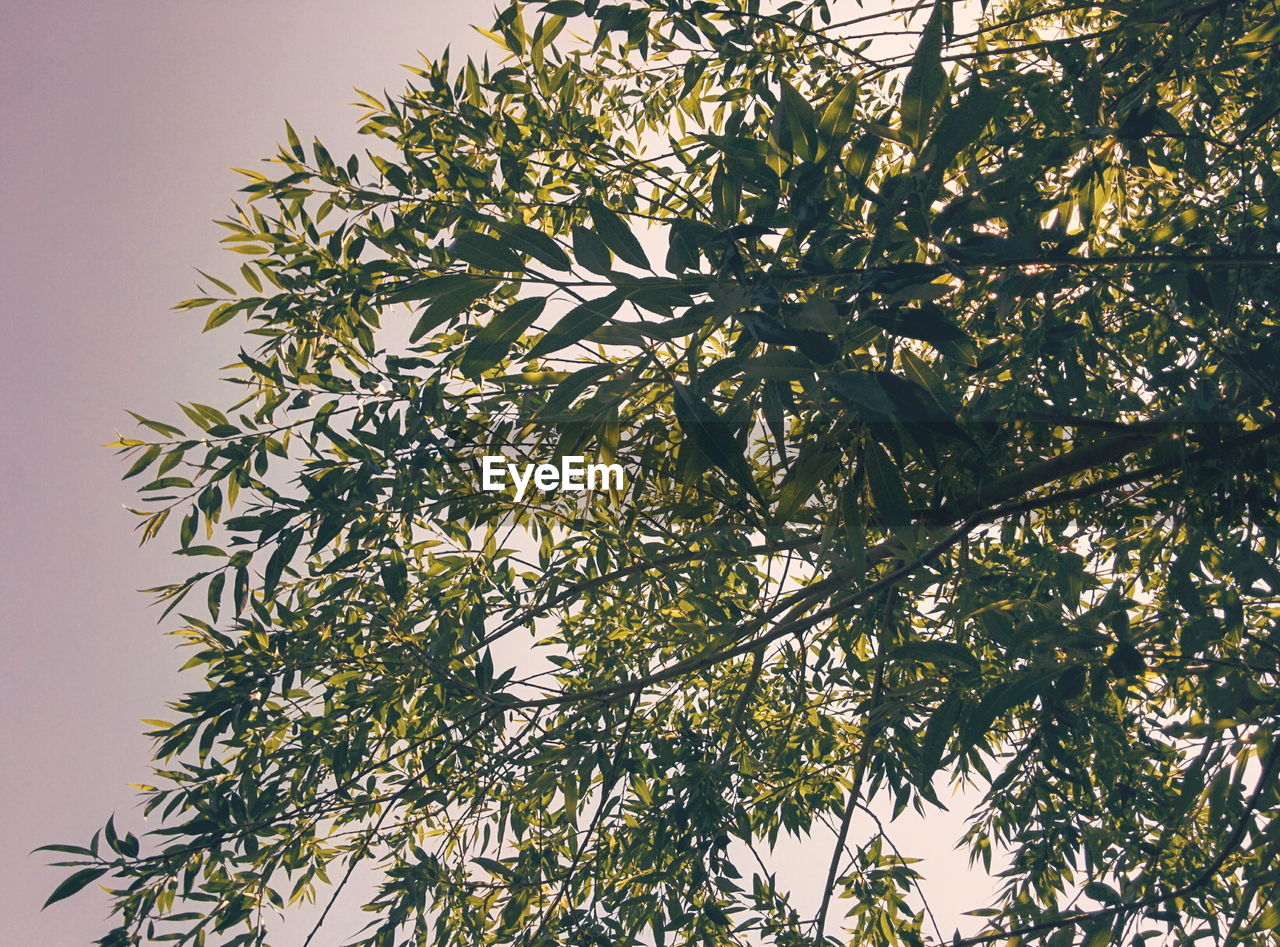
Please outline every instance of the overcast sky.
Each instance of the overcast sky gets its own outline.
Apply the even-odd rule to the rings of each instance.
[[[135,826],[133,783],[148,782],[148,747],[139,718],[165,718],[165,702],[179,694],[179,657],[145,596],[133,591],[177,578],[183,563],[169,557],[171,536],[139,550],[124,505],[133,499],[118,459],[101,446],[131,423],[124,409],[171,418],[176,400],[227,401],[216,368],[234,359],[233,334],[200,335],[200,315],[172,313],[172,304],[193,294],[194,268],[227,273],[234,259],[217,248],[224,231],[210,221],[225,215],[241,180],[229,167],[250,167],[273,151],[287,117],[305,139],[318,134],[337,155],[359,147],[352,88],[399,89],[406,75],[399,66],[445,47],[480,49],[485,42],[465,22],[487,20],[489,5],[427,0],[300,0],[187,2],[140,0],[3,2],[0,162],[3,199],[0,265],[4,329],[2,473],[4,652],[0,698],[0,802],[5,813],[0,858],[0,942],[77,947],[104,933],[105,898],[89,892],[40,913],[39,906],[65,871],[48,869],[28,850],[52,842],[82,843],[114,810]]]
[[[461,53],[485,48],[467,23],[488,20],[489,4],[438,0],[301,0],[186,2],[143,0],[0,2],[3,8],[0,159],[3,214],[0,254],[0,310],[4,317],[0,494],[4,538],[0,578],[6,611],[0,704],[0,799],[5,815],[0,857],[0,940],[12,944],[85,945],[105,932],[106,897],[90,891],[41,913],[38,907],[63,874],[27,852],[51,841],[83,844],[113,811],[136,830],[134,783],[149,781],[148,748],[140,718],[165,718],[165,703],[185,689],[175,669],[183,662],[138,589],[181,578],[183,563],[169,557],[171,536],[138,550],[125,504],[134,499],[118,459],[101,446],[130,425],[126,407],[162,419],[176,415],[175,400],[226,403],[216,368],[234,359],[235,339],[225,331],[202,337],[199,314],[175,314],[169,307],[193,293],[194,267],[222,273],[239,263],[217,249],[222,231],[210,221],[225,214],[241,180],[229,167],[250,167],[273,151],[287,117],[306,141],[317,134],[337,156],[359,148],[352,88],[398,89],[405,75],[399,66],[452,45]],[[936,852],[937,907],[959,906],[970,884],[956,882],[965,862],[949,853],[957,821],[951,819]]]

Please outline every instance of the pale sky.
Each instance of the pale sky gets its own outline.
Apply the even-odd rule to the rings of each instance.
[[[234,261],[216,245],[223,232],[210,221],[225,214],[242,179],[227,169],[252,166],[273,151],[287,117],[306,141],[317,134],[337,157],[364,145],[355,132],[354,86],[378,92],[403,86],[401,65],[452,44],[457,52],[483,51],[487,44],[467,24],[488,22],[490,5],[449,0],[276,0],[3,2],[0,164],[3,211],[0,276],[5,333],[0,498],[4,526],[0,586],[7,607],[0,701],[0,806],[7,815],[0,850],[0,940],[12,944],[84,945],[106,932],[106,898],[93,889],[40,913],[40,905],[64,873],[27,852],[52,841],[81,844],[115,811],[122,825],[139,828],[132,783],[149,781],[149,754],[141,718],[165,718],[165,703],[199,682],[179,680],[180,656],[140,590],[186,575],[169,536],[139,550],[132,529],[132,482],[120,483],[123,466],[103,445],[131,424],[125,408],[163,419],[176,414],[175,400],[226,402],[216,369],[234,358],[234,337],[225,330],[202,337],[199,315],[171,313],[172,304],[194,294],[195,267],[226,273]],[[965,860],[949,852],[960,822],[952,818],[905,832],[906,841],[933,839],[931,899],[948,934],[975,885],[962,877]],[[824,841],[816,854],[824,869],[830,846]],[[815,859],[796,849],[797,865]]]
[[[200,317],[170,312],[171,305],[194,294],[195,266],[216,273],[231,268],[212,220],[224,216],[242,179],[227,169],[253,165],[273,151],[287,117],[305,138],[318,134],[338,154],[360,147],[352,87],[399,89],[406,74],[398,66],[445,47],[481,49],[486,42],[466,25],[488,20],[489,5],[427,0],[376,0],[360,5],[335,0],[215,1],[140,0],[3,2],[0,99],[3,211],[0,263],[4,331],[2,468],[4,647],[0,696],[0,810],[6,814],[0,847],[0,943],[78,947],[105,933],[106,898],[89,891],[40,913],[39,907],[66,870],[43,868],[45,856],[26,853],[51,841],[83,844],[113,811],[137,826],[131,783],[148,782],[150,757],[140,718],[166,716],[164,704],[183,690],[176,671],[183,661],[139,589],[175,579],[184,564],[170,557],[171,536],[139,549],[124,505],[134,499],[118,458],[101,446],[132,423],[124,409],[168,418],[177,400],[226,401],[217,368],[235,358],[233,334],[200,335]]]

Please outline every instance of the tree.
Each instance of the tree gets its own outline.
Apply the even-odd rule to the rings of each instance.
[[[155,726],[157,783],[143,792],[162,825],[141,839],[108,825],[88,846],[54,846],[75,868],[50,901],[98,881],[114,890],[118,925],[98,943],[266,943],[264,917],[318,898],[313,943],[333,943],[328,911],[361,866],[376,868],[363,944],[1031,944],[1278,943],[1280,589],[1276,410],[1279,73],[1265,70],[1280,33],[1275,5],[1243,2],[1014,0],[980,11],[942,1],[868,12],[797,0],[768,11],[755,0],[554,0],[506,6],[490,32],[498,63],[426,61],[399,98],[364,96],[369,152],[340,162],[289,130],[272,175],[253,172],[224,241],[248,262],[179,308],[208,311],[206,329],[240,321],[254,339],[233,368],[241,398],[228,408],[186,404],[183,425],[137,417],[149,434],[118,441],[140,477],[144,541],[174,523],[194,575],[156,590],[207,681]],[[869,838],[850,833],[855,812],[933,811],[948,783],[977,801],[967,841],[976,860],[1009,866],[978,934],[935,932],[888,824]],[[586,492],[480,490],[480,459],[499,454],[519,463],[582,455],[622,465],[628,484]],[[768,849],[782,832],[811,837],[825,882],[816,914],[801,914],[773,874]]]

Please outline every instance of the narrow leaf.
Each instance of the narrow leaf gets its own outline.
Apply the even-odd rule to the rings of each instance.
[[[58,885],[43,905],[42,909],[67,898],[75,894],[92,882],[106,873],[109,869],[105,867],[92,867],[78,870]]]
[[[474,378],[504,360],[515,341],[530,328],[544,309],[547,301],[545,297],[532,297],[519,300],[492,318],[468,345],[463,354],[460,367],[463,374]]]
[[[649,262],[640,243],[621,217],[598,201],[588,201],[588,208],[594,227],[610,250],[628,264],[645,269],[649,269]]]
[[[788,520],[799,510],[820,484],[830,477],[839,465],[842,455],[839,450],[825,449],[821,441],[806,443],[779,488],[777,514],[778,520]]]
[[[588,228],[576,225],[572,231],[572,243],[574,256],[578,263],[591,272],[601,275],[609,275],[612,271],[612,257],[608,247],[600,235]]]
[[[606,323],[620,308],[625,297],[616,291],[605,296],[589,300],[571,310],[535,344],[528,354],[529,358],[540,357],[578,342]]]
[[[839,147],[847,137],[854,115],[854,107],[856,105],[858,85],[862,82],[861,78],[854,78],[847,83],[825,107],[818,123],[819,138],[828,149]]]
[[[910,506],[901,475],[889,457],[878,444],[868,440],[864,448],[863,461],[871,494],[877,510],[885,522],[895,526],[910,521]]]
[[[554,269],[565,271],[571,269],[571,262],[568,256],[552,238],[541,231],[522,224],[511,222],[502,222],[494,225],[504,237],[507,245],[518,252],[525,253],[539,262]]]
[[[902,88],[900,107],[901,130],[917,148],[927,137],[930,121],[945,89],[945,74],[941,60],[943,17],[946,2],[936,0],[930,16],[922,32]]]
[[[932,154],[929,161],[930,170],[936,175],[941,175],[963,150],[976,141],[986,125],[1001,111],[1005,101],[1004,95],[998,90],[988,87],[972,87],[941,120],[930,142]]]
[[[674,405],[676,417],[682,431],[711,463],[725,473],[755,499],[762,500],[742,451],[731,434],[730,426],[722,419],[687,386],[674,384]]]
[[[499,281],[492,279],[472,279],[465,284],[441,293],[422,312],[410,336],[410,342],[416,342],[429,332],[452,319],[469,308],[478,300],[493,290]]]
[[[505,272],[517,272],[523,270],[523,265],[517,255],[491,235],[469,231],[457,234],[450,249],[461,260],[482,269]]]

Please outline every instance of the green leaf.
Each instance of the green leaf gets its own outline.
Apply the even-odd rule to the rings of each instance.
[[[538,420],[552,420],[564,412],[592,385],[617,370],[617,366],[611,362],[602,362],[577,370],[558,384],[537,414]]]
[[[576,225],[572,230],[572,243],[575,260],[592,273],[608,276],[612,271],[612,256],[608,247],[600,235],[588,228]]]
[[[815,370],[812,361],[800,354],[786,349],[773,348],[761,355],[747,360],[744,364],[742,370],[744,376],[751,378],[786,380],[799,380],[812,379]]]
[[[787,458],[786,440],[787,430],[786,410],[788,397],[790,393],[789,383],[776,380],[766,380],[763,387],[762,402],[762,411],[765,422],[773,439],[773,443],[781,460],[785,463]]]
[[[596,200],[588,200],[587,207],[594,227],[608,248],[622,260],[636,267],[649,269],[649,262],[640,243],[619,215]]]
[[[714,241],[717,236],[715,229],[700,222],[681,219],[675,219],[669,226],[668,238],[669,246],[664,265],[668,272],[678,274],[697,266],[701,251],[708,241]]]
[[[863,452],[863,462],[872,499],[879,514],[887,524],[900,525],[910,521],[911,508],[900,472],[882,448],[873,441],[866,441]]]
[[[284,569],[292,559],[302,539],[302,534],[300,530],[287,530],[280,535],[277,545],[270,558],[264,570],[262,589],[263,600],[269,600],[274,593]]]
[[[531,297],[518,300],[490,320],[468,345],[463,353],[460,366],[461,373],[469,377],[476,377],[505,359],[511,347],[533,324],[544,309],[547,301],[546,297]]]
[[[902,348],[899,352],[899,358],[909,377],[927,393],[940,412],[946,414],[945,406],[947,395],[946,388],[941,378],[930,365],[906,348]]]
[[[936,175],[940,175],[949,168],[957,156],[979,138],[988,123],[1002,111],[1006,98],[1003,92],[990,87],[971,86],[965,95],[944,115],[930,141],[929,169]]]
[[[161,447],[158,445],[149,445],[137,458],[121,479],[128,479],[140,473],[148,467],[158,457],[161,452]]]
[[[976,352],[970,337],[947,317],[942,307],[932,303],[922,303],[917,306],[875,310],[868,318],[891,334],[926,341],[941,353],[970,365],[976,364]]]
[[[1081,947],[1110,947],[1113,943],[1111,926],[1108,924],[1103,924],[1096,929],[1082,942]]]
[[[845,166],[853,180],[865,186],[870,176],[870,173],[885,137],[877,130],[872,129],[865,132],[856,139],[845,162]]]
[[[301,144],[298,136],[290,123],[286,120],[285,125],[287,141],[291,151],[298,162],[305,162],[306,158],[305,150]]]
[[[193,487],[192,482],[186,478],[174,476],[170,476],[154,480],[143,486],[137,489],[141,492],[150,492],[176,488],[185,489],[189,489]]]
[[[790,136],[793,153],[803,162],[812,162],[816,159],[817,131],[817,119],[814,109],[802,95],[785,78],[782,82],[782,92],[780,106]]]
[[[81,869],[75,872],[58,885],[43,905],[42,909],[74,895],[89,884],[109,871],[109,867],[92,867]]]
[[[227,293],[233,296],[237,295],[236,290],[227,283],[197,268],[196,272],[222,290]]]
[[[537,358],[556,351],[580,341],[605,324],[618,312],[626,296],[620,292],[614,291],[604,296],[589,300],[571,310],[535,344],[528,354],[528,358]]]
[[[207,592],[207,607],[212,620],[216,623],[220,612],[221,600],[225,584],[226,572],[218,572],[211,578]]]
[[[248,602],[249,594],[249,574],[246,566],[241,566],[236,569],[235,574],[233,593],[233,606],[237,618],[242,613]]]
[[[434,298],[447,291],[475,283],[478,278],[470,274],[455,272],[431,276],[423,279],[399,281],[385,284],[381,287],[382,291],[382,300],[387,303],[414,302]]]
[[[539,262],[554,269],[564,271],[570,270],[572,265],[568,256],[558,244],[551,237],[539,230],[516,222],[501,222],[493,225],[503,236],[509,246],[517,251],[525,253]]]
[[[677,421],[682,431],[709,462],[726,474],[756,500],[762,499],[742,450],[732,435],[730,426],[707,405],[687,386],[678,383],[674,386],[674,407]]]
[[[781,521],[789,520],[812,495],[819,485],[827,480],[839,466],[844,456],[839,449],[832,449],[820,442],[811,442],[804,445],[779,488],[776,516]]]
[[[185,548],[189,546],[194,537],[199,520],[199,514],[197,509],[192,508],[188,514],[184,517],[180,526],[179,538],[181,547]]]
[[[497,280],[486,278],[471,278],[467,282],[441,292],[422,312],[410,336],[410,343],[418,341],[429,332],[467,310],[477,301],[492,291],[498,284]]]
[[[323,567],[318,574],[323,575],[330,575],[344,570],[362,561],[369,556],[371,551],[367,549],[355,548],[337,556]]]
[[[972,670],[979,670],[979,663],[971,651],[963,645],[954,642],[943,640],[924,641],[924,640],[909,641],[890,652],[889,660],[894,662],[907,659],[933,664],[960,664]]]
[[[583,3],[578,0],[551,0],[542,4],[541,9],[544,13],[570,17],[580,15],[584,9]]]
[[[958,694],[951,694],[941,704],[930,719],[920,743],[918,762],[923,781],[928,782],[940,766],[947,744],[956,732],[963,704]]]
[[[947,4],[946,0],[935,0],[931,14],[921,34],[902,88],[900,104],[900,120],[902,133],[918,148],[927,138],[931,119],[945,91],[946,78],[941,60],[943,17]]]
[[[859,76],[848,81],[824,108],[818,123],[819,138],[824,148],[828,150],[837,149],[847,138],[854,118],[859,86],[866,80]]]
[[[498,240],[490,235],[472,231],[466,231],[457,234],[450,248],[454,255],[465,262],[482,269],[506,272],[515,272],[522,271],[524,267],[518,256]]]
[[[38,847],[32,850],[29,854],[34,854],[38,852],[49,852],[69,854],[91,857],[95,854],[92,849],[82,846],[78,846],[62,844],[51,844]]]
[[[1056,670],[1035,669],[1017,673],[998,684],[970,709],[964,724],[962,742],[965,747],[970,747],[987,734],[996,719],[1010,710],[1036,697],[1046,683],[1056,677]]]
[[[728,158],[737,162],[739,167],[743,165],[763,167],[767,156],[770,152],[768,143],[756,138],[740,136],[708,134],[701,134],[693,137],[714,146]]]
[[[187,546],[179,550],[177,554],[188,556],[207,556],[224,557],[228,554],[224,550],[218,547],[210,545]]]
[[[119,854],[120,850],[119,845],[120,841],[114,825],[114,812],[109,818],[103,830],[103,837],[110,849]]]
[[[203,331],[209,331],[230,321],[243,307],[240,301],[221,304],[213,309],[203,326]]]
[[[407,574],[407,566],[402,553],[398,547],[393,547],[380,566],[380,575],[385,589],[389,597],[396,602],[402,602],[408,590]]]
[[[824,376],[823,380],[829,390],[845,401],[860,409],[874,420],[884,420],[893,416],[894,405],[874,376],[865,372],[849,371],[847,372],[832,372]]]
[[[1090,881],[1084,886],[1083,893],[1088,897],[1105,904],[1112,905],[1122,904],[1121,895],[1110,885],[1100,881]]]
[[[611,282],[626,294],[626,299],[639,307],[651,312],[671,318],[673,309],[689,307],[693,302],[689,289],[679,280],[662,277],[630,277],[616,273]]]
[[[183,437],[185,432],[181,429],[171,425],[149,419],[133,411],[129,411],[128,413],[139,423],[164,436],[171,437]]]

